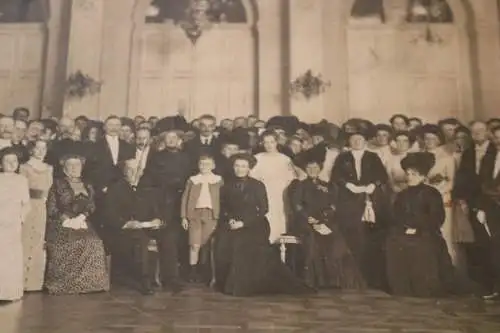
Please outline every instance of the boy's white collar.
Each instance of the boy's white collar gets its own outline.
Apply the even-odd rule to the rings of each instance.
[[[191,177],[191,181],[195,184],[199,184],[207,182],[209,184],[214,184],[219,182],[222,180],[221,176],[214,174],[203,175],[199,173],[199,174],[196,175]]]

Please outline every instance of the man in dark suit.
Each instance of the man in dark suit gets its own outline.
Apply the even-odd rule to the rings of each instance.
[[[88,159],[85,153],[83,143],[73,139],[73,133],[75,129],[75,123],[73,119],[62,117],[58,123],[59,129],[59,134],[57,139],[52,142],[46,157],[46,162],[53,166],[54,174],[55,178],[64,176],[60,162],[61,158],[69,154],[76,154]]]
[[[489,247],[489,237],[486,232],[483,225],[477,220],[476,215],[478,208],[478,198],[480,198],[482,190],[481,187],[483,182],[481,178],[484,173],[483,169],[487,166],[487,162],[495,155],[496,151],[495,146],[488,140],[489,132],[486,124],[482,122],[475,122],[470,125],[472,139],[474,144],[463,152],[459,167],[456,172],[453,193],[453,198],[461,205],[463,210],[469,212],[469,218],[474,234],[475,239],[473,244],[468,244],[466,248],[468,270],[471,277],[479,283],[483,285],[488,285],[489,274],[487,270],[488,265],[484,259],[488,257]]]
[[[488,292],[484,299],[500,301],[500,198],[500,127],[496,127],[491,130],[492,143],[495,148],[495,152],[486,156],[483,162],[484,166],[481,171],[481,189],[480,197],[477,204],[478,209],[476,214],[477,220],[482,226],[489,239],[482,244],[487,251],[483,252],[484,257],[482,262],[485,268],[487,281],[485,286]]]
[[[106,119],[104,125],[105,137],[94,145],[89,160],[86,171],[90,181],[98,194],[104,194],[109,186],[120,179],[123,176],[118,165],[126,160],[135,158],[135,151],[133,145],[119,139],[119,135],[121,127],[121,119],[115,116],[111,116]]]
[[[197,172],[197,165],[200,155],[207,155],[215,157],[220,153],[221,147],[219,138],[215,136],[215,131],[217,127],[216,120],[215,116],[208,115],[204,115],[199,118],[200,128],[200,135],[186,143],[185,147],[185,151],[189,154],[191,161],[191,169],[193,174]]]
[[[179,258],[178,251],[179,247],[179,238],[181,234],[181,225],[180,210],[182,194],[188,178],[191,174],[191,163],[190,159],[186,153],[179,150],[180,134],[175,130],[166,130],[164,137],[164,143],[165,149],[154,154],[151,158],[145,170],[140,182],[140,186],[153,188],[157,191],[158,195],[159,204],[161,208],[161,219],[165,222],[166,226],[160,231],[163,235],[161,236],[164,241],[159,244],[160,247],[159,252],[166,255],[160,256],[161,264],[161,281],[164,288],[174,292],[180,291],[179,274],[178,270]]]
[[[96,193],[96,212],[93,217],[92,221],[107,247],[106,233],[103,227],[104,215],[104,206],[105,198],[108,187],[122,178],[122,172],[119,165],[127,160],[135,158],[135,151],[133,146],[124,141],[119,139],[119,134],[121,127],[121,119],[115,116],[111,116],[106,119],[104,125],[105,137],[93,146],[88,157],[84,173],[93,186]]]
[[[158,237],[161,233],[148,229],[146,224],[154,224],[161,227],[160,211],[154,188],[136,187],[138,164],[137,160],[129,160],[123,163],[123,169],[124,177],[109,186],[104,203],[103,224],[108,240],[109,249],[113,257],[112,261],[112,273],[118,270],[121,276],[133,276],[140,284],[140,291],[147,296],[153,294],[151,283],[148,246],[150,238],[156,238],[157,242],[161,243],[162,239]]]

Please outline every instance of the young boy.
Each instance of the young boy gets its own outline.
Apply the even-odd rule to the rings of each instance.
[[[214,157],[204,155],[199,158],[198,165],[199,173],[188,180],[182,199],[181,210],[182,224],[183,228],[189,232],[190,258],[190,282],[200,282],[200,271],[199,267],[202,265],[206,267],[210,263],[208,254],[210,253],[211,245],[207,248],[203,248],[207,243],[211,244],[211,237],[216,227],[219,216],[220,208],[220,190],[223,183],[222,177],[213,173],[215,166]]]

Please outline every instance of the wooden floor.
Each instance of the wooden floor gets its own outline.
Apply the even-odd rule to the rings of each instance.
[[[115,290],[108,294],[99,294],[80,296],[61,296],[57,297],[40,294],[28,294],[21,302],[0,306],[0,333],[149,333],[172,332],[186,333],[273,332],[383,333],[474,333],[478,332],[493,333],[500,332],[500,304],[487,304],[475,299],[426,300],[393,298],[377,292],[356,293],[348,292],[326,292],[310,297],[284,297],[234,298],[222,295],[200,288],[191,288],[176,296],[162,292],[150,297],[145,297],[129,290]]]

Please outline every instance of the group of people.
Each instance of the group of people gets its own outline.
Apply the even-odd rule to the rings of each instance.
[[[465,126],[452,117],[435,124],[425,124],[419,119],[395,114],[387,124],[375,124],[363,119],[351,119],[340,126],[324,121],[316,124],[306,124],[292,116],[277,116],[265,122],[253,116],[218,121],[212,115],[204,115],[189,123],[180,115],[161,119],[138,116],[133,119],[110,116],[102,123],[85,117],[31,120],[29,110],[20,107],[10,116],[0,117],[0,211],[1,245],[9,254],[0,258],[0,300],[21,300],[24,291],[46,291],[51,294],[69,294],[107,291],[116,280],[130,285],[145,295],[152,295],[158,288],[177,293],[188,283],[203,283],[222,293],[237,296],[280,293],[307,294],[323,288],[350,289],[372,288],[398,295],[424,297],[438,297],[454,294],[476,294],[487,300],[499,300],[500,283],[500,119],[473,122]],[[298,244],[290,247],[286,263],[280,258],[279,243],[292,235]],[[155,244],[157,256],[152,257],[151,244]]]

